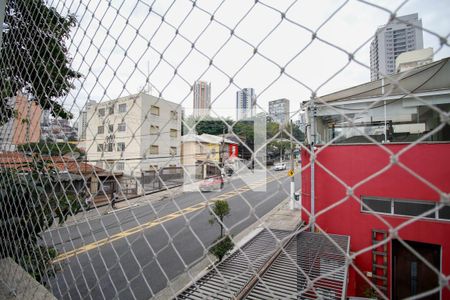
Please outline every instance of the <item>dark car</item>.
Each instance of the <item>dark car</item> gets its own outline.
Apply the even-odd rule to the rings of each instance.
[[[199,186],[200,191],[204,192],[218,190],[222,189],[224,185],[224,180],[222,176],[220,175],[216,175],[218,176],[212,176],[202,181]]]

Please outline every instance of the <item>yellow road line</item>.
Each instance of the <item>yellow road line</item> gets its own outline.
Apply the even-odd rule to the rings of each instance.
[[[56,263],[74,256],[81,254],[123,238],[135,234],[139,232],[156,226],[177,218],[185,214],[200,210],[201,209],[206,207],[204,203],[199,203],[194,205],[156,219],[154,220],[123,231],[106,238],[85,245],[73,250],[61,254],[54,259],[51,263]],[[276,177],[257,185],[255,183],[249,186],[239,188],[235,191],[228,192],[208,200],[209,205],[211,205],[218,200],[224,200],[236,196],[241,193],[249,191],[253,188],[266,184],[279,179]]]

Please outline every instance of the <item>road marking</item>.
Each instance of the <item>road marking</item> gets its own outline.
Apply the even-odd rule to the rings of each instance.
[[[102,246],[137,233],[164,223],[171,220],[175,219],[188,213],[194,212],[206,207],[205,203],[202,202],[173,213],[164,216],[121,232],[115,234],[108,237],[85,245],[73,250],[58,255],[51,263],[56,263],[89,251]],[[264,182],[257,185],[255,183],[250,186],[242,187],[236,190],[214,197],[208,201],[208,206],[219,200],[224,200],[241,194],[259,186],[272,182],[281,178],[283,176],[276,176],[267,181],[265,179]],[[225,194],[228,196],[224,198]]]

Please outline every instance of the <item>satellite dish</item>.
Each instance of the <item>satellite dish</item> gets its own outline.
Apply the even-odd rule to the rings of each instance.
[[[80,153],[78,152],[74,152],[73,151],[72,156],[74,159],[78,159],[80,157]]]

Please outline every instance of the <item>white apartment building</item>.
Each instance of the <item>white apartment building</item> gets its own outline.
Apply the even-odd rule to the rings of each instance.
[[[102,168],[121,172],[125,175],[140,177],[142,172],[167,167],[180,166],[181,105],[149,95],[141,93],[89,106],[87,113],[86,143],[87,158],[90,163]]]
[[[236,92],[236,119],[239,120],[248,118],[252,118],[255,114],[256,108],[256,96],[255,92],[253,88],[244,88],[241,90]]]
[[[396,73],[407,71],[420,66],[428,64],[433,62],[433,48],[429,47],[429,48],[422,49],[411,51],[405,52],[399,55],[396,60]]]
[[[422,20],[419,18],[417,13],[400,17],[399,17],[386,25],[378,28],[370,45],[370,55],[371,81],[377,80],[386,75],[395,74],[395,69],[396,59],[401,53],[424,48],[423,47],[423,41]]]
[[[290,118],[290,103],[288,99],[282,98],[284,99],[272,100],[274,101],[269,101],[269,116],[276,122],[280,124],[285,124],[289,122]]]

